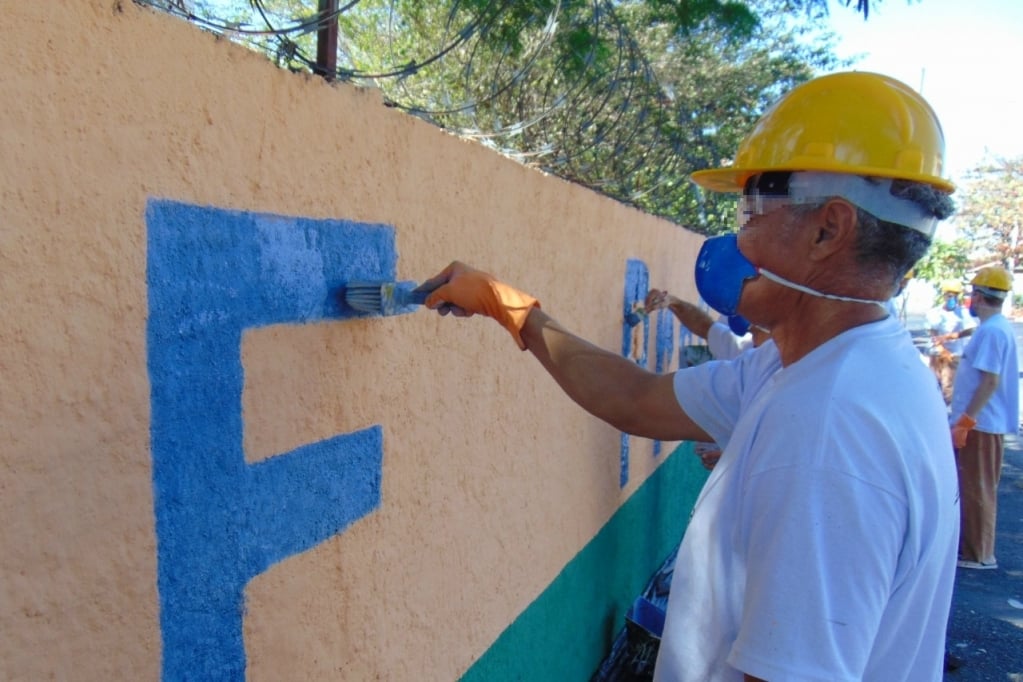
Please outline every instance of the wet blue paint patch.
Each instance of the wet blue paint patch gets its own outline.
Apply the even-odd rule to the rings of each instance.
[[[378,426],[308,444],[252,465],[245,463],[243,448],[241,339],[244,330],[275,324],[300,323],[357,316],[340,303],[337,292],[346,280],[393,280],[396,260],[393,229],[388,226],[254,214],[155,200],[147,204],[148,366],[151,388],[151,446],[164,680],[208,679],[244,680],[246,661],[243,638],[244,589],[249,580],[277,562],[321,544],[379,506],[382,472],[382,428]]]
[[[662,309],[657,312],[656,318],[655,345],[655,372],[662,373],[668,371],[673,351],[674,335],[674,315],[670,310]],[[655,457],[660,455],[662,448],[662,442],[658,440],[653,443],[653,453]]]
[[[698,338],[689,330],[683,325],[679,324],[679,346],[678,365],[681,369],[690,365],[689,359],[686,355],[686,350],[688,346],[693,346]]]
[[[656,323],[656,342],[655,371],[659,373],[668,371],[674,346],[674,314],[668,309],[657,310]]]
[[[649,339],[649,315],[636,316],[636,310],[644,301],[649,288],[649,272],[645,263],[637,259],[628,259],[626,263],[623,304],[623,335],[622,352],[623,356],[629,358],[641,366],[647,366],[647,350]],[[629,435],[623,432],[620,436],[620,487],[624,487],[628,483],[629,465]],[[640,347],[634,347],[635,328],[642,324]]]

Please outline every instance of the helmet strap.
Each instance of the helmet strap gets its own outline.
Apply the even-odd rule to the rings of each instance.
[[[840,197],[883,221],[899,224],[922,233],[929,237],[933,236],[938,222],[937,218],[928,214],[913,201],[891,195],[892,178],[867,178],[852,174],[817,172],[793,172],[789,182],[789,195],[794,203],[809,203],[829,197]]]
[[[974,292],[976,291],[992,298],[996,298],[1003,301],[1007,296],[1008,292],[993,288],[979,285],[973,285]]]

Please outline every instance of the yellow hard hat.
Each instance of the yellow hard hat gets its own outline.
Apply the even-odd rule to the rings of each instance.
[[[971,281],[972,286],[979,289],[984,293],[996,296],[1001,293],[1004,298],[1004,293],[1012,290],[1012,276],[1006,268],[998,266],[988,266],[980,269]]]
[[[819,77],[796,87],[777,102],[765,113],[741,144],[730,167],[693,172],[692,178],[698,185],[714,191],[733,192],[741,191],[747,179],[755,174],[773,171],[819,171],[908,180],[929,184],[945,192],[954,192],[955,185],[942,177],[945,149],[943,130],[934,111],[918,93],[900,81],[880,74],[864,72],[846,72]]]
[[[963,285],[959,281],[955,280],[946,280],[942,285],[942,293],[950,293],[961,294],[963,291]]]

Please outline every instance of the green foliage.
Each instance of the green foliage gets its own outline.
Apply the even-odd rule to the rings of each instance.
[[[704,0],[677,1],[627,0],[616,3],[613,14],[597,14],[591,0],[515,2],[473,42],[458,45],[437,62],[426,64],[414,59],[415,49],[452,42],[456,27],[476,25],[493,4],[485,0],[429,3],[364,0],[341,17],[342,45],[361,74],[385,73],[398,59],[416,67],[403,79],[376,82],[389,99],[452,130],[474,136],[505,153],[701,232],[713,234],[734,230],[735,197],[702,193],[687,180],[693,170],[719,165],[732,157],[739,142],[767,106],[783,92],[823,71],[839,66],[831,53],[834,37],[816,28],[823,20],[823,11],[791,0],[757,0],[746,4]],[[386,41],[380,40],[383,22],[388,28]]]
[[[766,108],[781,95],[820,72],[831,71],[842,65],[833,55],[834,35],[818,28],[824,19],[822,10],[787,0],[759,0],[749,3],[759,22],[748,39],[736,40],[729,31],[707,24],[681,39],[664,25],[638,29],[639,41],[653,58],[653,68],[661,85],[671,93],[673,115],[669,136],[679,141],[677,175],[669,180],[675,194],[666,205],[655,206],[652,198],[636,201],[641,208],[670,218],[703,234],[717,234],[735,230],[735,196],[703,192],[687,181],[688,174],[699,169],[719,166],[731,160],[738,146]]]
[[[706,26],[708,22],[729,33],[733,38],[742,39],[750,36],[758,25],[757,15],[744,3],[713,0],[645,0],[642,4],[642,12],[637,18],[647,26],[666,26],[671,28],[677,37],[683,37]]]
[[[955,219],[957,228],[971,246],[970,257],[972,264],[978,265],[997,261],[1011,268],[1015,266],[1023,256],[1023,247],[1020,243],[1020,234],[1023,227],[1023,157],[1009,159],[997,158],[986,160],[968,173],[967,179],[955,194],[960,205]]]
[[[925,255],[913,268],[914,278],[925,280],[934,285],[939,294],[942,283],[949,280],[953,280],[961,282],[966,279],[966,273],[970,266],[970,243],[964,239],[957,239],[951,242],[935,241]]]
[[[504,0],[363,0],[343,5],[338,20],[338,77],[380,88],[387,102],[525,162],[708,235],[734,230],[735,197],[699,191],[688,179],[692,171],[728,163],[741,140],[770,103],[799,83],[842,66],[833,55],[834,36],[821,29],[827,9],[827,0]],[[232,34],[272,56],[281,65],[298,71],[315,68],[318,0],[220,0],[222,7],[231,7],[231,25],[245,29],[287,29],[282,33],[253,31]]]
[[[959,206],[954,218],[959,237],[952,241],[936,241],[914,268],[914,276],[932,283],[940,292],[941,284],[948,280],[967,281],[969,272],[980,266],[998,262],[1012,269],[1023,256],[1023,247],[1020,243],[1020,232],[1023,225],[1023,157],[1011,159],[996,158],[985,160],[967,173],[966,180],[958,189],[954,196]]]

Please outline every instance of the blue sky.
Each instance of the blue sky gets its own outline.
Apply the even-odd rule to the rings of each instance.
[[[836,52],[843,57],[865,55],[853,68],[879,72],[896,78],[919,90],[935,109],[945,131],[948,174],[954,181],[984,158],[985,152],[1004,157],[1023,156],[1023,0],[871,0],[871,14],[866,21],[852,9],[830,0],[830,23],[840,40]]]

